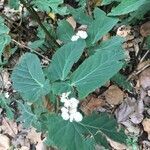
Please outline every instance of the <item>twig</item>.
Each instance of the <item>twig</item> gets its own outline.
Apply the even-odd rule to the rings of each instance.
[[[128,81],[139,74],[144,70],[150,66],[150,64],[148,64],[146,65],[139,70],[135,71],[128,77],[127,81]]]
[[[141,57],[140,63],[143,62],[143,61],[149,53],[150,51],[150,50],[147,50],[147,51],[142,58]]]
[[[47,36],[51,42],[53,48],[58,48],[59,46],[59,45],[51,35],[44,25],[42,23],[40,19],[40,18],[37,13],[29,4],[24,1],[26,0],[20,0],[21,2],[24,6],[25,8],[26,6],[26,8],[33,17],[36,22],[37,20],[37,22],[41,27],[44,31]]]
[[[31,48],[25,45],[20,43],[17,41],[13,39],[12,40],[13,42],[20,46],[30,50],[30,51],[35,53],[48,61],[50,62],[52,61],[40,53],[35,50],[34,50]]]

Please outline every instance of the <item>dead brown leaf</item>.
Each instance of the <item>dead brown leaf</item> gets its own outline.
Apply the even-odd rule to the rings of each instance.
[[[116,150],[126,150],[127,148],[127,146],[123,144],[116,142],[108,138],[107,137],[107,141],[109,141],[110,145]]]
[[[146,37],[150,35],[150,21],[147,22],[141,25],[140,30],[140,34],[144,37]]]
[[[111,105],[117,105],[121,103],[123,101],[124,97],[124,92],[116,86],[114,85],[113,85],[109,87],[109,89],[105,92],[104,93],[105,98],[108,104],[109,103]]]
[[[35,131],[37,130],[35,128],[31,128],[26,137],[27,138],[31,141],[31,143],[37,144],[35,143],[41,142],[41,133]]]
[[[119,123],[121,123],[125,125],[126,123],[126,122],[130,121],[135,124],[140,124],[138,123],[142,122],[143,118],[143,114],[144,108],[143,101],[141,100],[138,101],[132,98],[133,99],[129,98],[126,98],[122,104],[116,109],[115,114],[117,119]]]
[[[10,139],[5,135],[0,134],[0,150],[8,150],[10,147]]]
[[[148,133],[148,138],[150,141],[150,119],[146,118],[145,118],[142,123],[144,130],[145,131]]]
[[[81,105],[81,110],[87,115],[91,114],[93,111],[105,105],[104,99],[103,101],[101,98],[97,98],[90,96],[87,98],[88,99],[84,101]]]
[[[145,90],[146,90],[150,89],[150,67],[148,68],[147,68],[143,71],[142,72],[139,76],[139,83],[141,87]]]
[[[70,18],[69,16],[66,20],[72,27],[75,31],[76,27],[76,22],[72,16]]]
[[[2,127],[3,133],[10,135],[11,137],[15,137],[18,133],[18,130],[17,123],[6,118],[3,118],[2,123]]]
[[[119,36],[123,37],[127,37],[131,32],[131,26],[121,25],[123,26],[121,26],[117,29],[117,33],[115,33]]]

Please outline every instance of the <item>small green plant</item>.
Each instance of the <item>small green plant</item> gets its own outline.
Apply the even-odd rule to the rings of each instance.
[[[29,45],[31,51],[24,54],[20,59],[18,63],[13,70],[12,75],[13,88],[21,95],[23,102],[19,101],[18,106],[21,114],[18,120],[23,123],[25,127],[35,127],[38,131],[46,134],[46,143],[51,146],[64,150],[94,150],[96,144],[102,145],[109,150],[109,145],[107,138],[117,141],[121,143],[126,143],[127,136],[125,134],[123,128],[118,128],[118,124],[114,117],[106,113],[93,113],[89,116],[85,116],[83,112],[80,109],[80,101],[84,100],[89,94],[105,84],[110,79],[124,88],[131,90],[131,86],[127,82],[123,81],[125,77],[118,73],[124,64],[125,55],[122,46],[124,39],[117,36],[112,36],[108,41],[101,41],[102,37],[112,30],[115,25],[119,22],[118,16],[133,12],[149,2],[145,0],[121,0],[104,0],[101,5],[108,5],[112,3],[119,4],[107,15],[104,11],[97,7],[94,8],[91,16],[86,13],[86,0],[77,0],[80,7],[76,9],[74,8],[65,6],[63,0],[35,0],[30,2],[23,0],[10,1],[9,4],[12,8],[18,9],[20,3],[22,3],[33,17],[39,24],[37,36],[37,40],[30,42]],[[58,21],[57,27],[53,28],[53,25],[46,22],[41,22],[34,8],[38,11],[49,13],[56,13],[60,15],[72,15],[78,24],[82,25],[86,25],[86,29],[82,30],[74,31],[73,27],[64,19]],[[35,49],[45,44],[48,44],[55,51],[48,67],[43,67],[38,56],[31,52],[34,52],[38,54]],[[2,65],[1,57],[5,47],[10,43],[11,39],[8,34],[9,30],[4,23],[4,19],[0,18],[0,46],[0,62]],[[4,98],[2,98],[2,106],[4,106],[7,111],[9,106],[4,102]],[[63,43],[60,46],[56,41],[57,38]],[[50,108],[44,104],[46,103],[51,106]],[[7,112],[11,114],[12,112]]]

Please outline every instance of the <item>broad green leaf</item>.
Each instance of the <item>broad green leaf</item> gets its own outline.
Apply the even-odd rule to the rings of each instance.
[[[72,88],[68,82],[56,82],[52,84],[52,90],[54,94],[59,95],[63,93],[65,93],[73,90],[72,89]]]
[[[122,49],[122,43],[125,41],[124,38],[117,36],[115,36],[110,39],[99,44],[101,45],[98,46],[93,50],[98,51],[112,50],[113,48],[113,50],[118,49],[118,51]]]
[[[49,116],[47,124],[48,124],[48,132],[47,143],[54,145],[54,144],[59,148],[63,150],[87,150],[89,145],[88,143],[89,141],[92,145],[92,142],[88,140],[91,140],[87,138],[84,138],[84,134],[83,134],[86,130],[86,128],[83,128],[82,125],[79,124],[75,122],[71,122],[63,120],[60,116],[52,115],[50,116]],[[92,150],[94,150],[93,148]]]
[[[112,11],[107,15],[114,16],[115,16],[127,14],[136,10],[146,2],[148,0],[122,0],[120,4],[116,7],[112,9]]]
[[[124,55],[123,51],[122,50],[110,49],[108,52],[108,50],[97,52],[93,55],[91,56],[82,63],[72,75],[70,81],[71,79],[71,85],[77,88],[79,98],[81,99],[85,97],[91,92],[95,90],[97,88],[102,86],[122,68],[123,63],[120,61],[119,60],[123,59]]]
[[[128,20],[126,21],[131,24],[135,24],[137,21],[138,20],[144,20],[144,15],[149,12],[150,12],[150,1],[148,0],[146,2],[135,11],[130,13],[130,17],[129,17],[124,21]]]
[[[33,113],[30,106],[26,104],[21,104],[23,103],[18,102],[19,109],[21,113],[21,116],[16,120],[22,122],[24,126],[24,127],[28,128],[36,124],[38,124],[38,120],[37,116]]]
[[[108,137],[113,140],[121,143],[126,143],[127,136],[125,134],[123,130],[124,129],[120,129],[120,132],[117,128],[118,124],[116,120],[112,117],[105,113],[100,113],[102,114],[92,114],[92,115],[85,118],[83,120],[80,124],[84,126],[86,128],[92,133],[93,133],[94,137],[98,136],[99,138],[100,136],[104,138],[106,137],[104,136]],[[96,137],[96,142],[99,143],[98,139]],[[103,141],[100,141],[100,143],[103,143]]]
[[[118,21],[118,19],[109,17],[106,16],[105,12],[104,12],[98,8],[97,7],[94,11],[95,20],[92,22],[90,24],[88,28],[88,32],[87,30],[88,36],[87,41],[88,45],[94,44],[99,40],[113,28]]]
[[[10,102],[9,99],[7,99],[2,95],[0,95],[0,107],[3,109],[5,109],[7,117],[12,120],[13,118],[14,120],[14,116],[13,109],[9,106]]]
[[[8,4],[10,8],[17,10],[19,9],[20,1],[18,0],[8,0]]]
[[[45,1],[41,0],[35,0],[31,2],[33,5],[37,7],[40,11],[44,11],[48,12],[48,13],[52,11],[52,12],[62,14],[60,15],[67,14],[67,7],[59,7],[62,3],[63,5],[63,0],[43,0]]]
[[[75,9],[71,7],[69,7],[69,10],[70,12],[73,16],[76,21],[77,22],[81,24],[88,25],[90,25],[93,20],[92,17],[88,16],[85,12],[85,8],[83,7],[76,9]]]
[[[117,130],[117,121],[112,117],[111,117],[104,113],[103,113],[99,115],[97,114],[92,114],[92,115],[85,118],[80,122],[74,122],[66,121],[61,118],[61,116],[54,115],[50,115],[47,120],[44,124],[47,124],[48,132],[47,143],[51,144],[49,145],[54,145],[63,150],[79,150],[77,149],[86,150],[92,150],[96,149],[94,148],[96,143],[99,144],[103,145],[107,148],[109,148],[108,143],[106,139],[106,137],[108,137],[118,142],[125,143],[127,137],[124,133],[123,129],[119,130]]]
[[[75,42],[71,42],[64,45],[56,51],[52,58],[52,61],[48,69],[48,76],[51,81],[59,80],[65,80],[72,67],[74,63],[76,63],[82,54],[86,45],[84,40],[79,40]]]
[[[69,42],[70,40],[71,42],[71,37],[73,36],[74,32],[72,26],[65,20],[63,20],[58,23],[57,33],[58,39],[59,39],[65,43]]]
[[[21,93],[22,96],[26,99],[31,101],[35,101],[39,99],[41,97],[45,95],[50,91],[50,87],[48,81],[46,81],[41,67],[39,58],[34,54],[30,53],[25,53],[21,58],[21,59],[18,64],[14,69],[12,75],[13,86],[17,91]]]
[[[110,80],[117,84],[125,90],[127,90],[132,91],[133,87],[132,87],[130,82],[126,80],[128,79],[123,75],[119,73],[118,73],[114,76],[112,76],[114,77]]]

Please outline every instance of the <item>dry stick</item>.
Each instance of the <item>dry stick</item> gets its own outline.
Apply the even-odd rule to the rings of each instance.
[[[59,45],[51,35],[44,25],[42,23],[40,19],[40,18],[37,13],[29,4],[24,1],[26,0],[20,0],[21,2],[26,8],[33,17],[41,27],[44,31],[48,37],[49,39],[52,43],[51,43],[53,48],[58,48],[59,46]]]
[[[140,63],[143,62],[143,61],[149,53],[150,51],[150,50],[147,50],[147,51],[142,58],[141,57]]]
[[[20,43],[17,41],[13,39],[12,40],[13,42],[20,46],[30,50],[30,51],[35,53],[45,59],[49,61],[49,62],[52,61],[40,53],[25,45]]]

